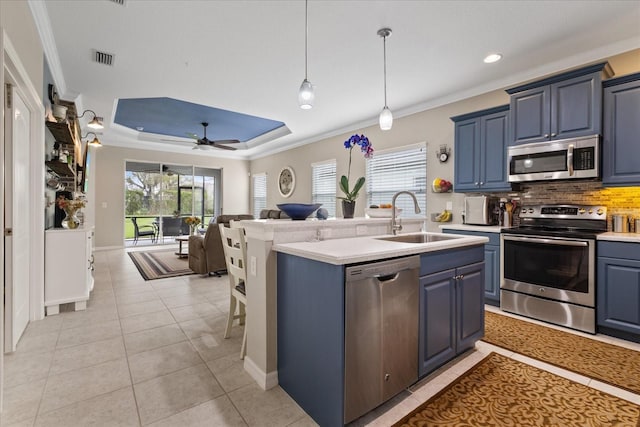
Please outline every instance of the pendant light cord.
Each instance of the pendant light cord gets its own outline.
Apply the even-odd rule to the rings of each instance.
[[[308,67],[308,0],[305,0],[305,80],[308,80],[308,71],[307,73]]]
[[[386,36],[387,35],[383,36],[383,59],[384,79],[384,107],[387,108],[387,86],[386,65]]]

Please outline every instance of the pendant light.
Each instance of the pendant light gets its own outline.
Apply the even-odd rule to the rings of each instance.
[[[300,87],[298,95],[298,100],[300,108],[305,109],[312,109],[315,97],[313,86],[307,77],[308,65],[308,0],[305,0],[305,77]]]
[[[387,89],[386,85],[387,81],[386,72],[386,38],[392,34],[392,30],[389,28],[383,28],[378,30],[377,34],[383,38],[383,47],[384,69],[384,106],[379,116],[379,123],[381,130],[389,130],[392,128],[393,120],[393,116],[391,111],[387,105]]]
[[[89,122],[87,126],[93,129],[102,129],[104,128],[103,123],[103,118],[101,117],[97,117],[96,113],[92,110],[85,110],[81,115],[77,117],[79,119],[83,117],[88,112],[92,114],[93,114],[93,119]]]
[[[88,141],[88,145],[90,146],[97,147],[102,147],[102,145],[97,136],[94,132],[88,132],[87,134],[81,137],[81,138],[85,138],[89,136],[89,135],[93,135],[94,137],[94,139],[90,141]]]

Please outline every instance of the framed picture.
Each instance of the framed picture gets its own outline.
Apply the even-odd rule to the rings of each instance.
[[[288,166],[281,170],[278,176],[278,189],[281,196],[286,197],[290,197],[294,191],[295,185],[295,175],[293,169]]]

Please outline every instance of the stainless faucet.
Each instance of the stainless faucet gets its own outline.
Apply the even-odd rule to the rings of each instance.
[[[396,200],[399,195],[403,194],[407,194],[412,197],[414,203],[415,213],[418,214],[422,212],[420,208],[416,197],[414,193],[407,191],[400,191],[395,194],[392,198],[392,213],[391,230],[393,235],[395,235],[402,230],[402,226],[400,223],[396,223]]]

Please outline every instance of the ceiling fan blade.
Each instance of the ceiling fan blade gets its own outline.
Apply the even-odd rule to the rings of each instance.
[[[225,144],[240,143],[240,141],[236,139],[229,139],[225,140],[216,140],[212,142],[215,144]]]
[[[215,141],[212,146],[216,148],[224,149],[226,150],[230,150],[234,151],[238,149],[235,148],[230,146],[220,145],[219,146],[219,141]]]

